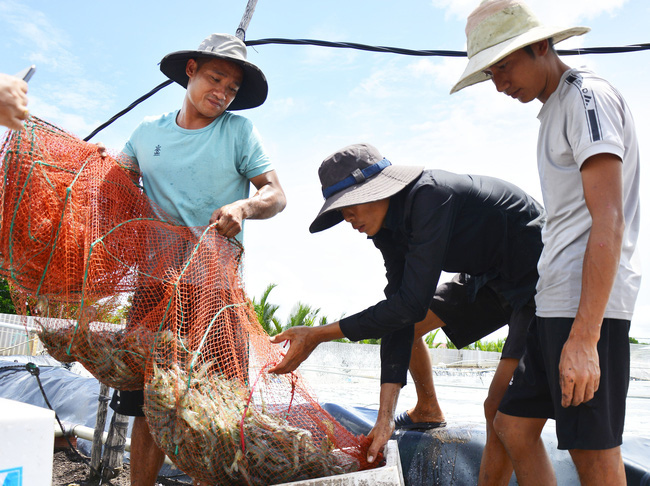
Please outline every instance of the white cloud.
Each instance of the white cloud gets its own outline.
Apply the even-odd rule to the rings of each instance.
[[[55,27],[42,12],[22,4],[5,2],[0,6],[3,16],[3,22],[8,25],[7,32],[12,35],[13,42],[20,45],[30,59],[42,66],[47,66],[74,74],[78,74],[80,70],[79,63],[74,61],[74,57],[69,50],[70,42],[66,33]]]
[[[3,2],[1,6],[3,30],[24,53],[25,57],[38,68],[34,79],[46,86],[40,97],[30,96],[30,109],[40,117],[64,127],[74,133],[87,133],[97,125],[97,112],[114,98],[114,88],[94,77],[86,76],[83,63],[70,49],[71,42],[67,33],[53,25],[47,17],[40,11],[19,3]]]
[[[464,21],[472,10],[480,3],[476,0],[432,0],[432,4],[437,8],[444,10],[445,12],[446,19],[450,19],[454,18]]]
[[[332,69],[340,69],[346,66],[354,65],[355,61],[359,55],[359,51],[343,48],[333,48],[322,46],[315,46],[307,45],[307,47],[301,48],[302,51],[301,62],[309,66],[328,66]],[[317,29],[312,32],[311,39],[326,40],[334,42],[345,42],[346,36],[336,31],[321,29]]]
[[[301,101],[293,97],[287,97],[283,98],[274,98],[266,102],[264,109],[269,111],[275,117],[282,119],[288,118],[297,113],[303,112],[306,108],[305,104]]]
[[[529,2],[530,6],[543,23],[563,25],[571,25],[590,20],[603,14],[612,15],[625,4],[627,0],[573,0],[569,2],[561,0],[534,0]]]
[[[93,123],[89,123],[83,116],[74,112],[70,112],[66,110],[61,110],[57,104],[42,100],[37,97],[31,97],[29,104],[32,113],[36,113],[39,118],[49,121],[56,120],[56,124],[61,127],[65,127],[65,130],[78,136],[82,137],[91,132],[95,127]]]
[[[391,75],[386,69],[381,71],[376,71],[360,83],[357,89],[353,92],[353,96],[360,95],[370,96],[377,99],[384,99],[393,96],[394,92],[394,86],[387,86],[391,80]]]
[[[409,64],[408,68],[411,75],[420,80],[427,80],[444,94],[448,93],[451,86],[453,86],[464,69],[467,62],[465,58],[447,57],[432,57],[430,58],[421,58]]]

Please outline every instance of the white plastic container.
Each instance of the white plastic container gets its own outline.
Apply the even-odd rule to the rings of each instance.
[[[384,466],[369,470],[315,479],[285,483],[275,486],[381,486],[404,486],[404,481],[403,476],[397,443],[395,440],[390,440],[385,447],[384,452],[386,463]]]
[[[53,411],[9,399],[0,398],[0,466],[0,485],[7,484],[13,486],[42,486],[51,485],[52,479],[54,440],[54,429],[55,415]]]

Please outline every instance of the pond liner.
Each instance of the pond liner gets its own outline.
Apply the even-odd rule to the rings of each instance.
[[[426,431],[397,431],[392,438],[397,441],[404,479],[406,486],[435,485],[464,486],[477,483],[481,455],[485,439],[485,432],[482,425],[451,423],[445,428]],[[99,383],[95,378],[78,374],[49,357],[12,356],[0,359],[0,397],[48,408],[34,376],[20,366],[29,362],[36,363],[40,368],[40,380],[49,402],[56,411],[60,420],[94,428],[99,390]],[[621,448],[627,477],[627,484],[631,486],[650,486],[650,439],[626,434]],[[331,403],[321,403],[322,407],[354,435],[368,434],[374,425],[378,410],[365,407],[354,407]],[[579,484],[575,470],[567,451],[558,451],[554,430],[545,430],[542,435],[557,476],[559,486],[572,486]],[[161,476],[179,476],[179,470],[165,465],[161,471]],[[90,442],[80,439],[77,446],[83,454],[90,455]],[[106,424],[110,424],[112,412],[109,408]],[[517,485],[513,475],[509,485]]]
[[[427,485],[454,486],[465,486],[471,484],[477,484],[481,457],[485,441],[485,430],[481,424],[458,424],[454,423],[442,428],[424,431],[411,430],[407,431],[399,430],[392,437],[397,441],[405,484],[409,486]],[[650,439],[626,435],[621,448],[626,472],[628,486],[650,486]],[[363,407],[348,407],[326,402],[323,407],[354,434],[368,434],[375,422],[377,410]],[[558,450],[555,431],[545,429],[541,435],[556,473],[558,486],[574,486],[580,482],[568,451]],[[508,486],[517,485],[514,473]]]

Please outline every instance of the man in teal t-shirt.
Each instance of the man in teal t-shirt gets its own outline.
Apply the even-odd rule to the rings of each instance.
[[[160,64],[161,72],[187,89],[181,109],[165,115],[146,119],[137,127],[123,150],[138,168],[147,196],[168,214],[186,226],[204,226],[214,223],[219,235],[241,240],[244,219],[268,219],[284,209],[286,200],[277,176],[263,148],[257,131],[248,119],[225,111],[251,108],[261,105],[266,99],[268,88],[266,80],[260,69],[246,60],[246,46],[240,39],[226,34],[213,34],[202,42],[198,49],[174,52],[164,57]],[[118,413],[134,417],[131,439],[131,485],[136,486],[154,486],[165,456],[154,442],[142,411],[143,391],[129,392],[115,391],[110,407]],[[249,197],[250,182],[257,191]]]
[[[259,176],[266,180],[272,167],[268,157],[263,148],[257,132],[250,120],[226,111],[203,128],[185,129],[176,122],[182,110],[157,117],[145,119],[134,132],[122,151],[131,157],[138,166],[146,194],[168,214],[187,226],[207,226],[214,211],[235,201],[245,201],[249,196],[249,182]],[[241,241],[241,231],[236,236]]]

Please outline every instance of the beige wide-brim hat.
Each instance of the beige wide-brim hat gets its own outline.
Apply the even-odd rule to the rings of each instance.
[[[451,90],[450,95],[468,86],[482,82],[491,78],[483,72],[488,68],[519,49],[546,39],[552,39],[555,44],[571,37],[587,33],[590,29],[586,27],[567,27],[547,26],[543,25],[525,3],[519,0],[485,0],[469,15],[466,28],[468,64],[460,79]]]
[[[196,50],[184,50],[171,53],[165,56],[160,63],[160,70],[169,78],[186,88],[189,80],[186,71],[186,67],[188,59],[195,59],[200,57],[222,59],[233,62],[241,67],[243,71],[243,80],[235,98],[228,107],[228,111],[253,108],[263,104],[267,97],[268,91],[268,83],[262,71],[255,65],[247,60],[247,51],[245,43],[237,37],[227,34],[215,33],[205,38]]]

